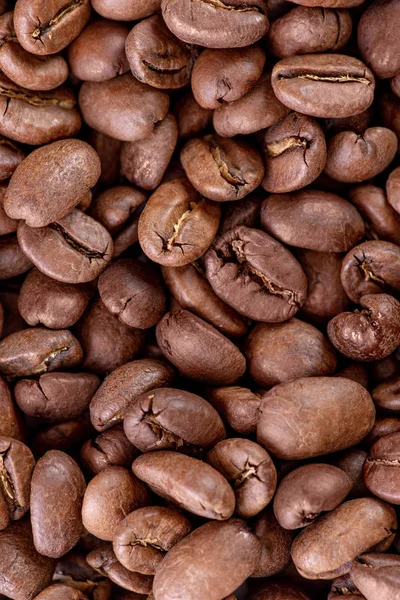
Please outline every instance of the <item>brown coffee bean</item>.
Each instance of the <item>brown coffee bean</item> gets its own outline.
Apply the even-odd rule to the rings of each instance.
[[[251,195],[239,202],[232,202],[224,204],[224,210],[220,225],[219,232],[221,235],[241,225],[251,228],[259,228],[259,215],[262,198],[257,195]]]
[[[22,274],[29,270],[32,266],[32,264],[28,257],[22,251],[17,239],[17,236],[14,235],[0,236],[0,280],[9,279]]]
[[[122,142],[104,134],[96,131],[93,129],[89,129],[87,142],[88,141],[96,151],[100,159],[101,165],[101,174],[99,180],[100,183],[104,185],[109,186],[115,183],[119,176],[120,165],[119,154]]]
[[[40,430],[34,437],[32,441],[32,448],[35,455],[41,455],[50,450],[59,450],[68,453],[75,452],[93,433],[93,429],[88,414],[85,413],[75,419],[69,420],[59,424],[51,425]]]
[[[364,480],[367,487],[374,495],[386,501],[396,505],[400,504],[400,489],[398,471],[400,464],[400,433],[396,432],[378,439],[370,449],[363,468]]]
[[[86,559],[89,565],[95,569],[101,574],[109,577],[110,580],[122,588],[141,594],[146,594],[150,592],[152,587],[153,578],[139,573],[129,571],[119,563],[114,553],[111,544],[96,550],[94,550],[87,555]]]
[[[395,168],[389,175],[386,184],[386,192],[389,203],[397,213],[400,213],[400,168]]]
[[[103,16],[103,17],[119,21],[132,21],[141,19],[149,16],[156,12],[160,8],[161,0],[137,0],[133,3],[129,0],[92,0],[91,4],[96,12]]]
[[[397,528],[396,516],[394,510],[387,504],[379,500],[371,498],[362,498],[345,502],[326,516],[305,529],[298,535],[292,546],[292,557],[297,569],[302,576],[308,579],[332,579],[338,576],[349,572],[351,567],[351,561],[364,552],[375,546],[379,546],[382,552],[390,546]]]
[[[8,217],[4,209],[4,199],[7,188],[7,183],[0,183],[0,237],[17,231],[18,225],[18,221]],[[13,162],[13,158],[8,155],[8,140],[3,139],[2,141],[0,138],[0,179],[1,177],[2,167],[4,167],[7,172],[8,167],[7,165],[9,157]],[[8,179],[12,174],[15,169],[24,157],[22,151],[17,164],[14,164],[10,172],[5,173],[5,179]],[[2,158],[4,158],[4,162],[2,166]]]
[[[361,498],[369,495],[368,491],[365,485],[363,475],[363,466],[368,453],[360,448],[350,448],[337,454],[334,464],[345,472],[353,481],[353,486],[348,498]]]
[[[174,114],[177,121],[179,139],[185,139],[195,137],[202,133],[211,126],[212,121],[213,111],[203,108],[194,98],[192,91],[189,91],[178,100],[174,107]]]
[[[270,577],[284,570],[288,565],[290,561],[290,549],[292,541],[292,534],[280,526],[275,517],[271,508],[268,508],[259,515],[254,526],[254,532],[261,542],[262,550],[260,562],[258,566],[250,577],[259,578]]]
[[[326,118],[336,118],[352,116],[367,109],[373,101],[375,84],[373,73],[359,60],[353,57],[337,54],[306,54],[286,58],[277,63],[272,72],[272,85],[275,93],[279,100],[291,109],[310,116]]]
[[[249,434],[256,431],[260,405],[261,395],[253,392],[249,389],[237,386],[227,386],[225,387],[219,387],[209,388],[206,395],[207,399],[217,410],[232,429],[243,434]]]
[[[0,182],[10,178],[15,170],[24,158],[24,153],[17,145],[6,138],[0,136]],[[6,192],[6,187],[0,186],[1,194],[2,197],[0,201],[1,205],[3,205],[5,190]],[[1,235],[17,230],[14,229],[2,232],[3,231],[0,224],[0,230]],[[3,214],[1,216],[0,223],[3,221]],[[0,211],[2,214],[5,210],[2,208]],[[1,54],[1,47],[0,52]]]
[[[346,594],[346,600],[366,600],[365,598],[359,591],[354,584],[349,573],[336,579],[332,583],[331,590],[328,595],[327,600],[336,600]]]
[[[256,585],[255,589],[253,589],[247,597],[247,600],[310,600],[310,596],[294,585],[285,583],[277,583],[267,580]],[[324,0],[320,0],[321,4]]]
[[[335,377],[344,377],[352,380],[361,385],[368,390],[369,388],[369,378],[367,368],[363,364],[357,363],[350,363],[340,371],[335,374]]]
[[[400,418],[396,417],[392,417],[378,417],[375,422],[374,426],[365,440],[369,447],[373,446],[377,441],[386,436],[388,436],[394,433],[400,432]]]
[[[117,425],[105,431],[92,440],[87,440],[81,449],[80,454],[81,461],[85,469],[92,474],[96,474],[108,467],[115,466],[130,467],[133,460],[140,453],[132,445],[126,437],[121,425]]]
[[[385,192],[380,187],[365,184],[354,187],[350,192],[350,197],[351,201],[360,213],[366,224],[368,235],[374,239],[380,239],[400,245],[400,216],[391,206],[388,202]]]
[[[400,557],[394,554],[367,553],[361,556],[353,562],[350,573],[352,579],[367,600],[371,600],[379,594],[380,600],[397,600],[399,595],[400,575]]]
[[[387,379],[372,390],[371,394],[377,408],[386,411],[393,411],[400,412],[400,375],[395,375],[392,377]]]
[[[0,377],[0,413],[3,417],[0,421],[0,436],[12,438],[22,441],[24,440],[24,429],[21,416],[17,408],[12,399],[10,390],[6,382]]]
[[[140,191],[130,186],[116,186],[108,189],[101,193],[92,203],[89,212],[92,217],[103,225],[110,233],[114,237],[123,231],[124,227],[128,227],[133,221],[137,221],[140,210],[147,197]]]
[[[289,460],[297,460],[327,454],[358,444],[372,428],[375,417],[375,409],[369,393],[360,385],[346,378],[313,377],[299,379],[278,385],[262,396],[261,412],[257,427],[257,439],[265,448],[279,458]]]
[[[396,133],[399,140],[400,138],[400,100],[397,95],[390,92],[387,92],[383,94],[379,107],[380,106],[382,124],[390,129]]]
[[[87,596],[81,591],[71,586],[64,584],[60,583],[58,584],[54,584],[44,589],[39,595],[34,598],[37,600],[58,600],[62,597],[65,600],[88,600],[88,596]]]
[[[35,463],[34,458],[30,450],[26,445],[19,441],[8,437],[0,436],[0,530],[6,529],[12,521],[20,520],[29,511],[30,497],[30,490],[32,473]]]
[[[373,116],[373,109],[371,107],[358,114],[348,117],[341,118],[325,119],[324,128],[330,136],[346,131],[353,131],[358,134],[362,134],[371,124]]]
[[[192,529],[191,523],[184,515],[173,509],[155,506],[149,506],[144,508],[140,508],[132,512],[119,524],[113,539],[113,548],[116,556],[123,566],[129,570],[149,575],[153,575],[166,554],[176,543],[189,534]]]

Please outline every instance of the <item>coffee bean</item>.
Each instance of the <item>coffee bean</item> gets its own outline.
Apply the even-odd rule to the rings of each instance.
[[[366,368],[363,364],[357,363],[350,363],[340,371],[336,372],[335,377],[344,377],[352,380],[361,385],[368,390],[369,388],[369,379],[368,372]]]
[[[389,203],[397,213],[400,213],[400,168],[395,168],[389,175],[386,184],[386,192]]]
[[[26,445],[19,441],[8,437],[0,436],[0,530],[6,529],[12,521],[17,521],[23,518],[29,509],[30,499],[30,489],[32,473],[35,463],[33,456],[30,450]]]
[[[129,0],[92,0],[91,4],[96,12],[106,18],[123,21],[132,21],[141,19],[149,16],[156,12],[160,8],[161,0],[137,0],[133,3]]]
[[[299,588],[291,584],[283,583],[276,583],[268,580],[257,584],[247,597],[247,600],[310,600],[310,596],[308,595]]]
[[[390,554],[368,553],[361,556],[353,562],[350,573],[353,581],[368,600],[372,599],[378,593],[381,600],[395,600],[398,593],[400,581],[400,560],[398,555]]]
[[[92,474],[96,474],[110,466],[115,466],[130,467],[134,458],[139,454],[138,449],[134,448],[125,435],[121,425],[117,425],[105,431],[92,440],[87,440],[80,450],[80,458],[86,470]]]
[[[262,549],[261,558],[258,566],[251,576],[254,578],[266,578],[281,572],[287,567],[290,561],[290,549],[292,541],[292,536],[290,532],[282,528],[277,521],[271,508],[268,508],[259,515],[254,526],[254,531],[261,543]]]
[[[22,251],[17,239],[17,236],[14,235],[0,236],[0,280],[3,280],[12,278],[22,274],[29,270],[32,266],[32,264],[28,257]]]
[[[6,138],[0,138],[0,182],[10,178],[15,170],[24,158],[24,153],[17,145]],[[7,188],[0,186],[1,201],[0,199],[1,209],[0,208],[1,215],[0,224],[2,223],[4,217],[8,219],[10,218],[3,214],[4,194]],[[9,230],[3,230],[0,225],[0,229],[1,235],[15,231],[15,227]]]
[[[333,580],[330,593],[328,595],[327,600],[334,600],[345,595],[347,596],[348,600],[366,600],[365,598],[359,591],[354,584],[349,573]]]
[[[378,417],[375,422],[374,426],[367,437],[365,441],[370,447],[374,445],[377,441],[386,436],[388,436],[394,433],[400,432],[400,419],[397,417],[392,417]]]
[[[374,445],[370,448],[368,456],[365,461],[363,470],[365,483],[367,487],[374,495],[395,505],[400,504],[400,489],[398,475],[398,470],[400,466],[400,432],[395,432],[376,441]]]
[[[58,600],[61,596],[65,600],[88,600],[88,596],[79,590],[71,586],[64,584],[58,583],[60,584],[54,584],[46,588],[37,596],[35,598],[39,600]]]
[[[12,399],[10,390],[6,382],[0,377],[0,413],[2,416],[0,423],[0,437],[8,437],[17,440],[23,441],[24,437],[24,429],[22,419],[20,414]]]
[[[111,581],[123,588],[141,594],[151,593],[153,578],[139,573],[129,571],[119,563],[112,549],[111,545],[107,545],[98,550],[94,550],[87,555],[86,559],[89,565],[95,569],[100,573],[109,577]]]
[[[352,489],[349,495],[349,498],[356,498],[368,496],[368,491],[365,485],[363,475],[363,466],[368,452],[356,447],[354,448],[350,448],[337,454],[334,463],[334,464],[346,473],[351,479],[353,483]]]
[[[357,209],[365,221],[367,230],[370,237],[387,241],[395,244],[400,245],[400,216],[392,207],[389,203],[385,193],[381,188],[371,185],[365,184],[354,187],[350,192],[350,198],[352,203]]]
[[[256,431],[260,405],[261,395],[253,392],[247,388],[236,386],[227,386],[225,387],[219,387],[209,388],[206,395],[208,400],[218,411],[232,429],[242,434],[249,434]]]
[[[241,225],[251,228],[259,228],[259,215],[261,202],[262,198],[257,195],[251,195],[239,202],[235,202],[225,203],[224,210],[221,221],[219,231],[221,235]]]
[[[179,99],[174,108],[174,114],[177,121],[179,138],[186,139],[201,134],[207,129],[208,129],[212,122],[213,111],[203,108],[195,99],[192,92],[190,91]]]
[[[59,424],[54,424],[40,430],[34,437],[32,441],[32,448],[35,455],[40,455],[44,454],[50,450],[57,450],[68,453],[75,452],[93,433],[93,429],[88,414],[86,413],[76,418],[69,420]]]
[[[119,154],[122,142],[104,134],[96,131],[93,129],[89,129],[88,134],[88,142],[96,151],[100,159],[101,165],[101,174],[99,180],[100,183],[107,186],[111,185],[115,182],[119,175],[120,164],[119,163]]]
[[[355,115],[349,117],[324,119],[324,128],[330,136],[332,136],[345,131],[353,131],[356,133],[361,135],[370,126],[373,116],[373,109],[370,107],[364,111]]]
[[[391,378],[388,378],[372,390],[371,394],[377,408],[386,411],[391,411],[400,412],[400,377],[396,375]]]

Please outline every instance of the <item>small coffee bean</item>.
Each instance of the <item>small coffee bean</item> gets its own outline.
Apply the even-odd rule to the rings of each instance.
[[[10,390],[6,382],[0,376],[0,413],[3,417],[0,421],[0,436],[12,438],[16,440],[23,441],[24,439],[24,428],[21,416],[13,401]]]
[[[96,12],[103,16],[103,17],[119,21],[130,21],[139,20],[149,16],[156,12],[160,8],[161,0],[136,0],[133,4],[131,0],[92,0],[91,4]]]
[[[177,101],[174,107],[174,114],[176,118],[178,127],[178,135],[180,139],[188,139],[203,133],[207,129],[208,129],[212,122],[213,111],[203,108],[196,100],[193,95],[192,91],[189,91]]]
[[[350,192],[350,199],[352,203],[357,209],[365,221],[368,234],[374,239],[380,239],[400,245],[400,216],[392,207],[389,203],[385,193],[381,188],[371,185],[366,184],[355,186]]]
[[[6,138],[0,136],[0,182],[9,179],[15,170],[25,157],[24,153],[17,145]],[[0,186],[0,194],[3,196],[0,202],[2,206],[4,202],[4,194],[7,188]],[[2,232],[1,226],[0,228],[1,235],[17,230],[14,229]],[[4,208],[0,210],[3,212]],[[3,217],[2,217],[0,221],[1,222]]]
[[[352,489],[349,495],[349,498],[356,498],[368,496],[368,491],[365,485],[363,475],[363,466],[368,453],[360,448],[354,447],[356,448],[350,448],[337,454],[334,464],[342,470],[352,479],[353,485]]]
[[[68,453],[75,452],[93,433],[93,429],[89,417],[86,413],[74,419],[58,424],[54,424],[40,430],[34,437],[32,441],[32,447],[34,454],[41,455],[50,450],[59,450]]]
[[[108,186],[114,184],[119,175],[120,164],[119,163],[119,154],[122,142],[104,134],[89,128],[88,135],[88,143],[96,150],[101,162],[101,173],[99,181],[102,184]]]
[[[292,533],[281,527],[277,521],[271,508],[267,508],[258,516],[254,526],[254,532],[261,542],[262,550],[260,562],[258,566],[251,576],[254,578],[267,578],[277,574],[284,570],[288,565],[291,558],[290,553],[290,549],[292,541]]]
[[[92,440],[87,440],[82,447],[80,453],[80,459],[85,469],[90,473],[95,475],[110,466],[115,466],[130,467],[133,460],[139,453],[129,441],[125,435],[121,425],[117,425],[105,431]]]
[[[339,371],[333,376],[344,377],[350,379],[361,385],[368,390],[369,388],[369,378],[367,368],[363,364],[357,363],[350,363],[340,371]]]
[[[295,585],[284,583],[277,583],[267,580],[256,584],[255,588],[251,590],[246,600],[310,600],[310,596]],[[324,0],[320,0],[321,4]]]
[[[325,119],[324,122],[324,128],[329,135],[332,136],[345,131],[353,131],[358,134],[362,134],[371,124],[373,113],[373,111],[371,107],[360,113],[349,117]]]
[[[35,463],[34,458],[30,450],[26,445],[19,441],[8,437],[0,436],[0,530],[6,529],[12,521],[17,521],[22,519],[29,509],[30,499],[30,490],[32,473]]]
[[[54,584],[44,589],[39,595],[34,598],[37,600],[58,600],[62,597],[65,600],[88,600],[88,596],[87,596],[80,590],[68,585],[59,583],[60,584]]]
[[[377,408],[386,411],[391,411],[400,412],[400,375],[394,375],[393,377],[385,380],[372,390],[371,394]]]
[[[398,471],[400,467],[400,433],[396,432],[377,440],[374,445],[370,448],[368,456],[365,461],[363,469],[365,483],[368,489],[376,496],[391,503],[396,505],[400,504],[400,489]]]
[[[368,553],[361,556],[353,562],[350,573],[352,579],[357,587],[367,600],[371,600],[379,594],[380,600],[395,600],[398,593],[400,582],[400,556],[393,554]]]
[[[400,168],[395,168],[389,175],[386,184],[386,192],[388,199],[389,203],[397,213],[400,213]]]
[[[259,228],[259,215],[261,202],[262,198],[257,195],[250,195],[238,203],[234,201],[224,205],[224,210],[221,221],[219,232],[221,235],[241,225],[251,228]]]
[[[400,418],[396,417],[392,417],[378,417],[375,422],[374,426],[365,440],[366,444],[370,447],[374,445],[377,441],[384,437],[389,436],[394,433],[400,432]]]
[[[236,386],[228,386],[224,387],[219,387],[209,388],[206,395],[207,399],[217,410],[232,429],[242,434],[249,434],[256,431],[257,424],[261,399],[261,395],[253,392],[247,388]]]
[[[17,239],[17,236],[14,235],[0,236],[0,281],[3,280],[12,278],[22,274],[29,270],[32,266],[32,264],[28,257],[22,251]]]

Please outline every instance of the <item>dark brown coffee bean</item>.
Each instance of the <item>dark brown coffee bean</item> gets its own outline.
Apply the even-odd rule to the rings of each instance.
[[[180,157],[182,165],[189,180],[198,192],[211,200],[222,202],[241,199],[256,189],[260,184],[264,175],[264,169],[260,155],[254,148],[240,141],[223,138],[214,134],[199,138],[195,138],[189,141],[182,150]]]
[[[124,431],[131,443],[142,452],[157,450],[170,449],[189,453],[212,447],[226,436],[225,428],[219,415],[215,409],[200,396],[181,390],[170,388],[158,388],[141,395],[132,402],[126,412],[124,420]]]
[[[267,13],[267,4],[265,0],[245,0],[239,4],[236,0],[232,2],[225,0],[206,0],[200,4],[194,4],[189,0],[162,0],[161,5],[163,17],[168,27],[177,37],[186,42],[212,48],[227,48],[248,46],[259,40],[268,30],[269,24]]]
[[[371,498],[362,498],[346,502],[324,517],[302,531],[295,540],[292,547],[292,557],[297,569],[302,576],[308,579],[332,579],[350,571],[352,560],[365,551],[377,545],[381,547],[383,551],[390,546],[397,528],[396,516],[394,510],[387,504],[379,500]]]
[[[160,8],[161,0],[135,0],[133,4],[131,0],[92,0],[91,4],[96,12],[103,16],[103,17],[119,21],[132,21],[141,19],[149,16],[156,12]]]
[[[52,2],[43,4],[40,0],[17,0],[14,12],[14,25],[18,40],[25,50],[33,54],[45,55],[57,53],[64,48],[79,35],[89,19],[91,10],[89,0],[72,1],[67,3],[63,0],[52,0]]]
[[[6,212],[9,217],[16,219],[24,219],[27,225],[31,227],[43,227],[68,215],[77,204],[96,183],[100,174],[100,162],[98,156],[91,146],[80,140],[63,140],[33,151],[18,167],[12,177],[6,192],[4,206]]]
[[[122,142],[104,134],[96,131],[93,129],[89,129],[87,141],[96,151],[100,159],[101,165],[101,174],[99,180],[100,183],[104,185],[109,186],[115,183],[119,176],[120,165],[119,154]]]
[[[224,204],[224,210],[220,225],[219,232],[221,235],[241,225],[251,228],[259,228],[259,215],[262,198],[257,195],[251,195],[239,202],[232,202]]]
[[[326,130],[329,135],[334,135],[346,131],[353,131],[356,133],[361,135],[370,126],[373,116],[373,109],[371,107],[358,114],[348,117],[341,118],[325,119],[324,129]]]
[[[380,359],[391,354],[400,344],[400,303],[393,297],[386,294],[369,294],[362,297],[359,302],[361,309],[353,312],[345,312],[338,315],[331,320],[328,325],[328,335],[335,348],[348,358],[367,362]]]
[[[96,474],[108,467],[115,466],[130,467],[134,459],[140,453],[132,445],[126,437],[123,430],[122,425],[117,425],[105,431],[92,440],[87,440],[81,449],[80,454],[81,461],[86,471],[92,474]]]
[[[132,469],[135,475],[149,486],[157,495],[190,512],[211,519],[224,520],[231,516],[235,507],[235,496],[226,479],[216,470],[209,465],[197,459],[172,451],[159,451],[157,452],[149,452],[139,457],[133,462]]]
[[[360,385],[346,378],[313,377],[299,379],[278,385],[262,396],[261,412],[257,427],[257,439],[269,451],[279,458],[287,460],[297,460],[326,454],[356,445],[367,435],[372,428],[375,417],[375,410],[370,394]]]
[[[60,373],[47,373],[40,376],[38,380],[34,379],[23,379],[18,381],[14,389],[14,393],[17,404],[24,414],[50,422],[62,422],[80,416],[88,407],[90,401],[100,384],[100,380],[96,375],[89,373]]]
[[[291,584],[270,581],[269,579],[256,584],[256,588],[251,590],[250,594],[247,596],[247,600],[310,600],[310,596],[297,587]],[[324,0],[320,0],[321,3]]]
[[[18,221],[8,217],[4,209],[4,199],[8,184],[4,183],[0,183],[0,237],[17,231],[18,225]],[[8,154],[8,140],[3,139],[3,144],[0,138],[0,179],[3,165],[5,170],[8,171],[8,160],[10,157]],[[5,179],[8,179],[12,174],[15,169],[24,157],[22,151],[21,153],[20,160],[11,168],[9,173],[6,173]],[[4,158],[4,162],[1,166],[2,158]],[[3,149],[5,149],[3,156],[2,155]],[[12,163],[14,159],[11,157]]]
[[[377,408],[386,411],[391,411],[400,412],[400,375],[394,375],[393,377],[384,381],[372,390],[371,394]]]
[[[84,82],[79,92],[79,103],[85,122],[91,127],[102,133],[123,141],[136,141],[144,138],[151,134],[157,122],[161,121],[167,114],[169,106],[169,98],[167,94],[140,82],[129,73],[103,82]]]
[[[171,549],[158,569],[155,576],[153,589],[157,600],[167,600],[180,595],[182,590],[185,590],[185,600],[194,600],[199,597],[205,600],[217,600],[228,595],[233,591],[251,575],[260,560],[261,546],[257,538],[243,520],[232,519],[224,523],[208,523],[200,527],[187,536]]]
[[[303,271],[293,255],[277,241],[262,231],[241,226],[229,231],[219,238],[207,253],[205,262],[207,278],[218,297],[240,313],[252,319],[268,322],[279,322],[287,320],[295,314],[304,303],[307,291],[307,280]]]
[[[191,91],[190,91],[180,98],[174,107],[174,114],[176,118],[178,127],[178,134],[179,138],[184,139],[191,138],[203,133],[206,129],[210,127],[212,122],[213,111],[204,108],[198,104]]]
[[[400,374],[400,364],[397,358],[397,351],[396,354],[393,354],[383,359],[370,363],[369,368],[370,366],[372,380],[377,384],[381,383],[387,380]]]
[[[12,521],[21,520],[29,509],[30,499],[30,490],[32,473],[35,463],[33,456],[30,450],[26,445],[19,441],[8,437],[0,436],[0,530],[6,529]]]
[[[90,215],[104,226],[110,233],[114,237],[123,231],[124,227],[128,227],[133,221],[137,222],[140,209],[147,198],[142,192],[130,186],[115,186],[101,193],[92,203],[89,211]]]
[[[93,398],[90,405],[90,410],[93,426],[99,431],[104,431],[119,422],[123,421],[126,412],[132,401],[141,395],[157,387],[167,387],[172,383],[174,372],[170,366],[160,361],[152,359],[143,359],[127,363],[116,369],[105,379]]]
[[[3,417],[0,421],[0,436],[8,437],[23,441],[24,439],[24,429],[21,416],[17,408],[12,399],[10,390],[6,382],[0,377],[0,413]]]
[[[291,112],[287,116],[267,130],[264,137],[263,145],[265,165],[265,176],[262,183],[263,188],[268,192],[277,193],[289,192],[304,187],[316,179],[321,173],[325,165],[326,157],[326,144],[324,135],[322,130],[315,120],[295,112]]]
[[[123,323],[106,308],[99,297],[88,309],[77,325],[77,336],[83,348],[84,356],[82,367],[102,374],[106,374],[134,359],[139,353],[145,341],[145,331],[132,328]]]
[[[330,593],[328,595],[327,600],[336,600],[341,597],[345,595],[347,600],[366,600],[365,598],[359,591],[354,584],[349,573],[334,580],[332,584]]]
[[[400,168],[395,168],[390,174],[387,180],[386,185],[386,192],[389,204],[392,206],[397,213],[400,213]]]
[[[153,575],[166,554],[176,543],[189,534],[192,528],[190,521],[183,515],[173,509],[155,506],[149,506],[144,508],[140,508],[132,512],[119,524],[113,539],[113,548],[117,558],[126,569],[149,575]]]
[[[324,376],[333,374],[336,369],[337,359],[335,350],[324,335],[317,329],[311,325],[297,319],[291,319],[281,324],[258,324],[246,339],[245,353],[249,375],[259,387],[267,389],[277,384],[302,377]]]
[[[392,434],[400,432],[400,418],[396,417],[378,417],[375,422],[374,426],[369,434],[365,440],[365,441],[370,447],[374,445],[377,441],[386,436],[390,436]]]
[[[345,46],[350,37],[352,29],[352,20],[350,14],[347,10],[328,9],[300,6],[293,9],[273,22],[266,37],[268,49],[276,56],[280,58],[290,57],[294,55],[336,51]]]
[[[250,577],[259,578],[270,577],[284,570],[288,565],[290,561],[290,549],[292,541],[292,534],[280,526],[275,517],[271,508],[268,508],[259,515],[254,526],[254,531],[261,543],[262,549],[261,558],[258,566]]]
[[[58,600],[62,597],[65,600],[88,600],[88,596],[87,596],[81,591],[71,586],[61,583],[57,583],[59,584],[54,584],[44,589],[35,599],[40,600]]]
[[[249,389],[237,386],[220,387],[209,388],[206,395],[208,400],[219,412],[230,427],[237,432],[244,434],[249,434],[255,432],[259,415],[261,395],[253,392]]]
[[[24,158],[24,153],[17,145],[6,138],[2,137],[0,139],[0,182],[10,178],[15,170]],[[3,196],[0,202],[3,206],[4,193],[6,189],[0,186],[1,194]],[[12,231],[5,231],[2,233],[3,230],[0,224],[0,235],[11,232]],[[3,219],[3,214],[2,214],[0,221],[1,224]],[[3,207],[0,212],[3,213],[3,209]],[[15,229],[11,230],[15,232]]]
[[[400,504],[400,488],[398,471],[400,467],[400,433],[396,432],[378,439],[370,449],[364,464],[363,471],[365,483],[368,489],[376,496],[391,503],[396,505]]]
[[[159,322],[156,329],[157,342],[162,352],[175,367],[184,375],[195,380],[214,385],[228,385],[235,382],[245,373],[246,363],[244,356],[234,344],[213,327],[188,311],[180,310],[174,313],[169,312]]]
[[[49,330],[39,327],[38,328],[26,329],[10,335],[0,342],[0,372],[11,378],[36,375],[64,368],[70,368],[76,366],[81,362],[83,354],[81,346],[75,337],[67,330]]]
[[[65,283],[83,283],[95,279],[105,268],[112,258],[113,246],[112,238],[106,229],[99,223],[81,211],[74,209],[71,213],[46,227],[30,228],[24,222],[20,222],[18,230],[18,240],[24,253],[43,274]]]
[[[98,571],[102,575],[108,576],[110,580],[119,586],[125,589],[142,594],[151,593],[153,578],[139,573],[129,571],[119,563],[114,553],[111,544],[89,553],[86,558],[88,564]]]
[[[400,556],[393,554],[368,553],[361,556],[353,562],[350,573],[352,579],[367,600],[372,600],[379,596],[380,600],[398,600],[400,585]]]
[[[359,60],[353,57],[337,54],[308,54],[289,57],[282,60],[275,65],[272,74],[272,85],[275,93],[280,101],[291,109],[314,117],[333,118],[348,117],[366,110],[373,101],[375,84],[374,77],[371,71]]]
[[[390,92],[385,92],[382,97],[380,104],[381,117],[382,123],[385,127],[387,127],[396,133],[399,140],[400,138],[400,99],[394,94]]]
[[[148,504],[150,500],[147,488],[138,478],[125,468],[118,466],[112,466],[103,470],[89,482],[84,498],[82,510],[82,517],[85,528],[91,533],[102,540],[111,541],[115,534],[118,524],[132,511]]]
[[[335,194],[317,190],[302,190],[291,194],[270,196],[263,202],[261,210],[261,221],[263,229],[284,243],[292,246],[325,252],[342,252],[347,251],[360,241],[364,235],[365,228],[363,220],[357,210],[348,202]]]
[[[17,239],[16,235],[0,236],[0,280],[9,279],[22,274],[29,270],[32,266],[32,264],[28,257],[23,253]]]
[[[400,216],[392,207],[388,202],[385,192],[380,188],[376,186],[364,184],[353,188],[350,192],[350,197],[351,201],[360,213],[366,223],[367,231],[370,237],[387,241],[395,244],[400,245]]]
[[[50,450],[59,450],[63,452],[70,453],[75,451],[94,433],[88,414],[84,414],[74,419],[59,424],[51,425],[40,430],[34,437],[32,441],[32,448],[35,455],[41,455]]]
[[[352,480],[353,484],[352,489],[349,495],[349,499],[354,498],[364,497],[368,495],[368,490],[366,489],[363,477],[363,466],[367,456],[367,452],[358,448],[350,448],[337,454],[334,464],[346,473]]]
[[[35,547],[41,555],[57,558],[69,551],[77,542],[83,530],[81,514],[82,503],[86,486],[84,478],[77,464],[71,457],[64,453],[56,450],[48,451],[38,462],[33,472],[31,488],[31,499],[30,504],[33,535]]]
[[[38,270],[34,268],[27,275],[21,287],[18,299],[18,308],[22,317],[30,326],[42,325],[51,329],[62,329],[70,327],[81,317],[92,295],[91,287],[86,284],[78,284],[74,285],[59,282],[45,275]]]
[[[367,368],[363,364],[357,363],[351,363],[335,374],[335,376],[344,377],[352,380],[361,385],[368,390],[369,388],[369,378]]]
[[[245,95],[260,78],[266,59],[264,51],[258,46],[251,46],[239,50],[232,48],[222,50],[212,49],[205,49],[196,61],[192,71],[191,85],[194,96],[200,106],[206,109],[215,109],[220,107],[225,103],[233,102]]]

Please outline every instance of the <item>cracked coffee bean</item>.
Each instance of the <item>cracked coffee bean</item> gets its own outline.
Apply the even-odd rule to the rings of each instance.
[[[0,438],[0,530],[6,529],[12,521],[17,521],[23,518],[29,509],[30,503],[30,491],[32,474],[35,464],[34,458],[29,448],[24,444],[18,440],[2,436]]]
[[[222,416],[228,425],[235,431],[242,434],[250,434],[256,431],[261,400],[261,394],[252,392],[250,389],[238,386],[226,386],[224,387],[218,387],[208,388],[206,396],[207,400],[214,406]]]
[[[398,474],[398,470],[400,466],[400,433],[396,432],[378,439],[370,449],[363,468],[363,473],[366,486],[374,495],[395,505],[400,504],[400,487]]]
[[[103,575],[108,576],[110,580],[124,589],[141,594],[147,594],[151,592],[153,579],[152,577],[135,572],[131,572],[119,563],[110,545],[107,545],[98,550],[94,550],[87,555],[86,559],[89,565]]]
[[[382,600],[397,600],[396,596],[398,596],[400,580],[400,560],[398,555],[368,552],[355,560],[352,565],[350,573],[352,581],[356,584],[358,589],[364,594],[367,600],[371,600],[378,597]]]
[[[292,533],[280,526],[275,517],[272,509],[268,506],[257,518],[254,525],[254,532],[260,541],[262,547],[261,558],[257,568],[252,574],[251,578],[268,578],[282,572],[289,564],[291,559],[290,552],[292,541]]]
[[[122,425],[118,424],[102,433],[92,440],[87,440],[82,447],[80,453],[80,458],[85,470],[90,473],[95,475],[110,466],[115,466],[130,467],[134,459],[138,456],[139,452],[128,440],[123,430]]]
[[[400,245],[400,216],[392,207],[389,203],[384,190],[376,186],[364,184],[352,188],[350,192],[350,199],[352,203],[357,209],[365,221],[367,233],[368,237],[385,241]]]

